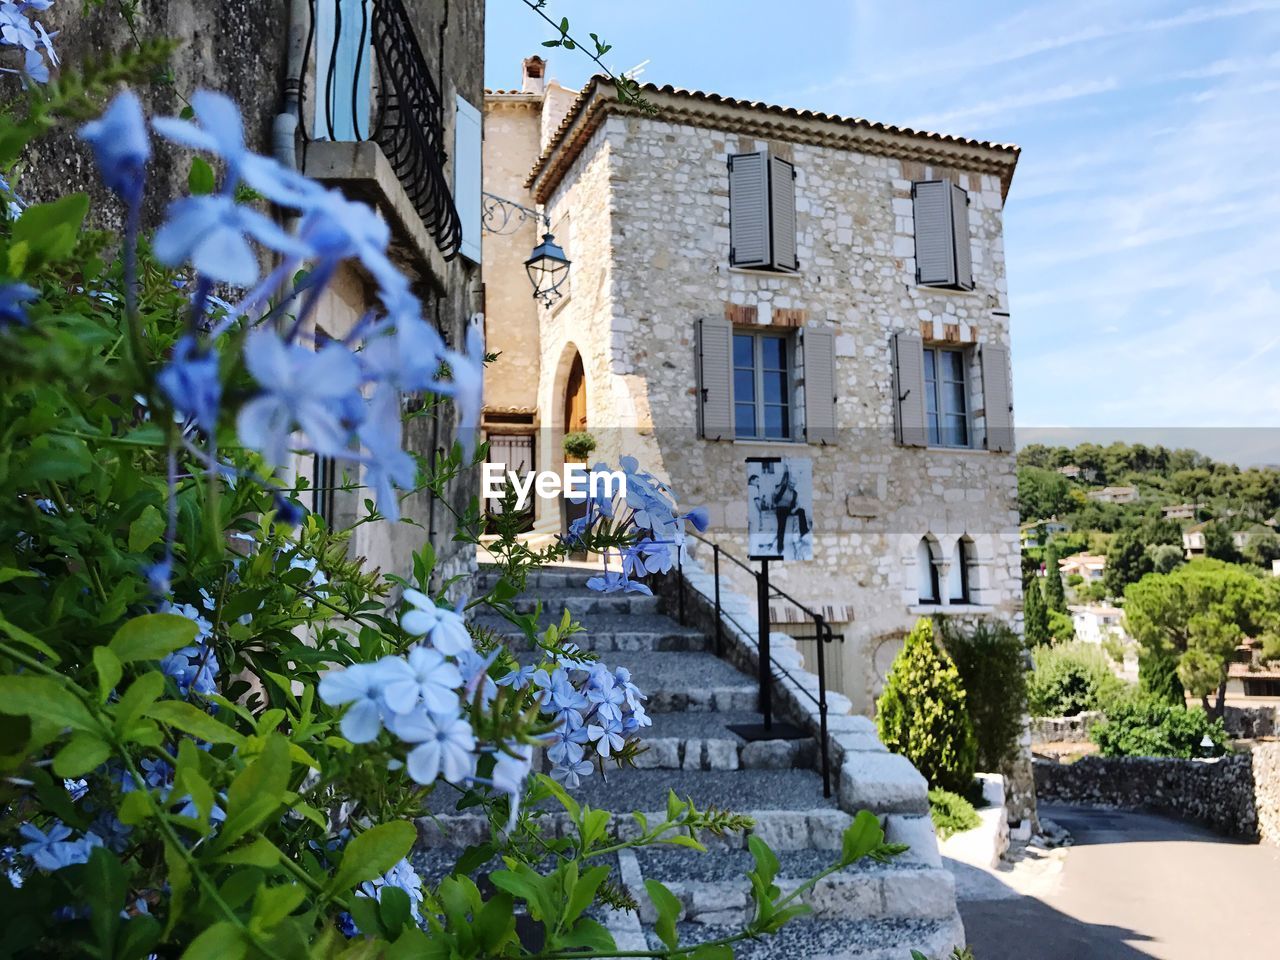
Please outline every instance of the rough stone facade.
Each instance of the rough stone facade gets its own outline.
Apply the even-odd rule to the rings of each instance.
[[[1066,764],[1036,759],[1034,763],[1037,795],[1043,801],[1152,810],[1198,821],[1225,835],[1280,844],[1280,742],[1257,743],[1252,751],[1207,761],[1169,758],[1107,758],[1091,756]]]
[[[1071,717],[1037,717],[1032,719],[1030,728],[1032,745],[1060,742],[1087,742],[1090,738],[1090,732],[1093,726],[1106,718],[1099,711],[1087,711]]]
[[[137,88],[148,114],[176,115],[192,92],[201,87],[224,92],[241,106],[248,147],[267,156],[274,153],[273,125],[284,108],[290,42],[306,35],[306,23],[291,32],[291,20],[309,17],[309,4],[285,0],[204,4],[188,0],[144,0],[136,5],[132,31],[114,5],[96,5],[83,11],[78,4],[63,1],[41,16],[50,30],[59,30],[56,44],[66,68],[127,51],[138,38],[170,38],[180,45],[170,61],[170,82]],[[453,144],[455,95],[480,108],[483,95],[483,2],[479,0],[405,0],[414,34],[443,99],[444,143]],[[408,498],[402,509],[422,526],[371,524],[359,528],[352,551],[388,573],[408,574],[411,554],[429,540],[437,547],[442,576],[472,569],[475,551],[453,543],[453,513],[426,494]],[[101,189],[90,155],[67,126],[31,147],[27,171],[14,186],[29,199],[45,199],[75,188],[90,191],[95,223],[119,227],[121,207]],[[479,266],[459,257],[430,266],[411,244],[395,243],[402,267],[419,282],[415,286],[429,316],[451,344],[460,344],[468,319],[479,307]],[[340,337],[374,302],[369,278],[347,267],[317,308],[316,325],[329,336]],[[169,200],[185,193],[190,155],[154,137],[154,157],[149,167],[145,222],[157,225]],[[447,405],[437,416],[417,419],[407,428],[405,447],[428,456],[451,445],[455,434],[453,409]],[[368,491],[338,494],[334,520],[354,520]],[[474,479],[464,476],[449,492],[450,507],[462,512],[474,490]],[[379,185],[371,183],[358,195],[388,213]],[[307,170],[307,145],[300,136],[295,144],[296,163]],[[314,77],[303,78],[307,105],[314,99]],[[310,457],[300,459],[297,472],[310,477],[313,465]],[[455,182],[450,158],[443,169],[447,183]],[[316,57],[309,57],[308,70],[315,71]],[[282,211],[265,210],[283,220]],[[301,129],[311,129],[304,114]]]

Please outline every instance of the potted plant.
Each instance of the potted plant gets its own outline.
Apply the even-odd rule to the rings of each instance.
[[[587,457],[596,449],[597,444],[595,438],[589,433],[585,431],[576,431],[565,434],[562,444],[566,460],[573,462],[585,462]]]

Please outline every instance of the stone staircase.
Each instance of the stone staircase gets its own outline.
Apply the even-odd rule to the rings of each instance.
[[[737,723],[759,723],[756,680],[715,655],[706,633],[682,626],[660,611],[658,597],[598,594],[586,589],[587,568],[553,567],[532,575],[526,596],[516,602],[522,613],[543,602],[543,624],[558,620],[566,608],[587,628],[572,639],[613,666],[625,666],[648,696],[647,709],[654,723],[640,734],[647,750],[637,758],[637,769],[607,768],[606,779],[593,774],[573,794],[585,802],[626,815],[637,809],[661,820],[669,789],[703,807],[711,805],[754,817],[755,831],[779,855],[779,887],[794,886],[833,863],[855,806],[823,798],[821,776],[815,770],[817,746],[813,739],[746,741],[728,728]],[[841,770],[841,794],[881,814],[889,839],[912,844],[912,851],[886,865],[859,863],[825,879],[806,898],[814,913],[789,924],[779,936],[735,945],[738,958],[829,958],[833,960],[907,960],[912,949],[940,959],[964,941],[951,874],[942,868],[921,787],[903,802],[901,783],[875,783],[876,770],[897,758],[885,753],[864,717],[833,717],[833,737],[843,737],[836,756],[850,757],[853,748],[862,762]],[[621,950],[654,949],[653,914],[642,880],[654,877],[665,884],[682,900],[681,941],[693,943],[725,935],[748,919],[750,858],[743,835],[709,839],[707,854],[676,847],[623,851],[617,860],[621,879],[642,907],[640,914],[613,912],[609,921]],[[474,814],[443,814],[421,821],[424,845],[459,847],[488,839],[487,823]],[[484,614],[472,626],[502,634],[516,652],[527,643],[505,620]],[[636,826],[629,816],[614,821],[621,835]],[[482,586],[494,574],[481,568]]]

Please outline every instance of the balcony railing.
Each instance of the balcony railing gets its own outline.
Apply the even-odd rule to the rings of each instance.
[[[309,0],[310,18],[299,102],[299,124],[307,141],[374,141],[385,154],[422,222],[447,260],[457,254],[462,241],[462,225],[444,172],[446,159],[443,101],[401,0]]]

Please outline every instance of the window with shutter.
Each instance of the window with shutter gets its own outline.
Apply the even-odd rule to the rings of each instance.
[[[795,200],[795,174],[793,165],[762,151],[732,155],[728,159],[730,198],[730,265],[792,272],[798,269]]]
[[[915,182],[912,189],[913,202],[917,282],[922,285],[964,289],[973,289],[967,191],[948,181],[936,180]]]
[[[370,137],[370,67],[372,60],[369,31],[372,9],[370,0],[339,0],[313,6],[314,13],[316,98],[312,136],[318,140],[349,141]]]
[[[895,409],[896,413],[895,424],[898,443],[908,446],[926,446],[928,442],[926,419],[923,344],[920,336],[904,333],[894,335],[893,348]]]
[[[986,445],[988,450],[1006,452],[1014,450],[1014,438],[1009,361],[1009,354],[1006,348],[988,343],[982,347],[980,352],[984,414],[986,429]]]
[[[805,438],[808,443],[828,445],[835,444],[837,439],[836,422],[835,355],[834,332],[827,329],[807,327],[802,332],[805,416]]]
[[[717,319],[703,319],[698,322],[698,419],[700,435],[709,440],[733,440],[733,401],[731,382],[732,327],[729,322]]]
[[[480,112],[460,95],[456,98],[455,141],[453,156],[454,172],[454,202],[462,227],[462,240],[460,253],[477,264],[481,259],[482,227],[482,121]]]

